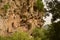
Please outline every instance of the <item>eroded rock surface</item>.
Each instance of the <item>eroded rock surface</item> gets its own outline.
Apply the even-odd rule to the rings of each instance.
[[[0,18],[0,31],[1,33],[0,34],[2,34],[2,35],[6,33],[7,35],[8,33],[12,33],[18,30],[18,29],[21,29],[21,30],[31,33],[32,30],[36,27],[41,27],[43,25],[44,22],[43,19],[42,19],[44,15],[43,12],[39,12],[37,9],[36,10],[34,6],[35,6],[36,0],[2,0],[2,2],[0,2],[0,16],[2,17]],[[2,34],[2,33],[4,33]]]

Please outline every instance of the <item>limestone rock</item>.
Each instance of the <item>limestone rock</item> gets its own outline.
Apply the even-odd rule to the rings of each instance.
[[[0,30],[2,30],[2,31],[0,31],[0,32],[4,33],[5,32],[5,33],[12,33],[18,30],[18,29],[22,29],[23,31],[29,32],[29,33],[32,32],[33,29],[36,27],[42,27],[43,23],[45,22],[43,20],[42,18],[43,18],[43,16],[44,16],[42,12],[39,12],[37,9],[34,8],[36,0],[2,0],[2,2],[0,3],[1,6],[0,6],[0,15],[1,15],[1,18],[0,18]],[[4,7],[4,5],[7,5]],[[1,4],[2,4],[2,5]],[[36,10],[36,11],[35,11]],[[2,19],[1,19],[2,18]]]

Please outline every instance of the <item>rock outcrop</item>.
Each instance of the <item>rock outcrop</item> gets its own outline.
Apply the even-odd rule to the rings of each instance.
[[[37,11],[39,10],[35,8],[35,4],[37,0],[2,0],[0,3],[0,17],[1,15],[0,20],[0,33],[1,35],[8,34],[12,33],[18,30],[20,30],[28,32],[31,34],[32,30],[36,27],[42,27],[42,26],[44,22],[44,20],[42,19],[44,15],[44,13],[39,11]]]

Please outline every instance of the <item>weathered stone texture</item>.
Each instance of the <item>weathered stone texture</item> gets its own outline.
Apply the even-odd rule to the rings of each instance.
[[[12,33],[18,30],[19,29],[23,29],[21,30],[31,33],[29,32],[33,32],[31,31],[36,27],[41,27],[42,26],[44,22],[42,18],[43,18],[43,12],[39,12],[38,10],[34,8],[36,1],[37,0],[2,0],[2,2],[0,4],[0,17],[1,15],[0,22],[0,32],[5,34],[6,33]],[[9,6],[7,10],[8,11],[5,11],[4,6],[4,5],[8,4],[7,6]],[[35,10],[36,10],[36,11],[35,12]],[[2,31],[1,32],[1,30],[2,30]]]

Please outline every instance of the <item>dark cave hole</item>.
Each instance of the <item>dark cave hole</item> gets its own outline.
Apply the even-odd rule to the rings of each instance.
[[[37,7],[35,6],[33,6],[34,11],[37,11]]]
[[[12,22],[12,27],[14,27],[14,22]]]

